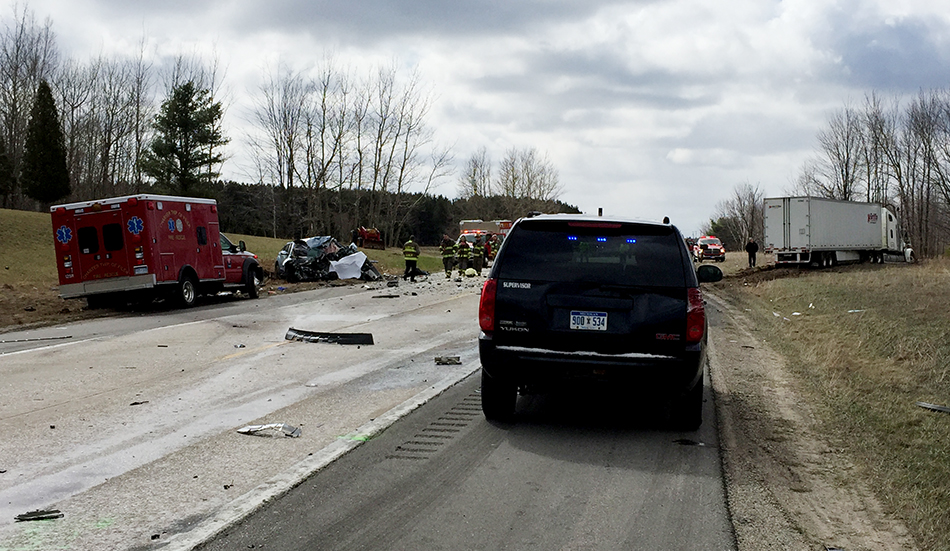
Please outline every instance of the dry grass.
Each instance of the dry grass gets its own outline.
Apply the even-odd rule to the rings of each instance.
[[[57,284],[57,276],[55,268],[55,254],[52,229],[49,214],[0,209],[0,263],[2,267],[0,274],[0,285],[35,285],[48,286]]]
[[[908,524],[923,549],[946,549],[950,543],[950,524],[946,523],[950,500],[950,415],[931,412],[914,405],[919,401],[950,406],[950,260],[937,260],[915,265],[856,266],[827,271],[807,271],[800,277],[776,279],[722,288],[739,295],[773,345],[787,355],[790,367],[799,375],[828,432],[862,464],[864,475],[872,478],[883,502]]]

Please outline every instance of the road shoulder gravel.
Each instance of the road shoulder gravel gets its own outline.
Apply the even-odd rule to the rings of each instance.
[[[885,513],[866,480],[861,479],[849,458],[820,432],[807,402],[799,398],[796,380],[786,368],[784,359],[759,338],[750,319],[724,295],[707,292],[708,310],[713,320],[709,345],[711,379],[715,393],[727,498],[735,529],[739,551],[770,549],[913,550],[917,548],[906,527]]]

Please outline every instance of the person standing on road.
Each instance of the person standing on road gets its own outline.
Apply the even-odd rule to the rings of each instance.
[[[466,270],[469,266],[469,261],[471,254],[471,247],[463,236],[459,241],[458,246],[458,254],[459,276],[463,276]]]
[[[447,234],[444,234],[443,239],[440,245],[440,252],[442,256],[443,264],[446,276],[446,278],[450,278],[451,276],[452,269],[454,265],[457,248],[455,244]]]
[[[753,237],[750,237],[745,249],[748,254],[748,260],[750,268],[755,267],[756,263],[756,254],[758,251],[759,247]]]
[[[405,270],[403,280],[410,279],[410,281],[415,282],[415,276],[417,272],[417,260],[420,254],[418,245],[414,241],[414,236],[410,236],[409,240],[404,244],[403,251],[405,262]]]
[[[477,273],[480,277],[484,263],[484,257],[485,251],[481,240],[481,236],[476,236],[476,238],[472,248],[472,253],[473,267]]]

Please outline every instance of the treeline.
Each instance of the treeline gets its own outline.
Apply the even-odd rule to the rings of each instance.
[[[494,189],[453,201],[430,195],[442,181],[456,176],[453,151],[437,143],[428,121],[431,94],[417,73],[402,74],[395,64],[361,71],[325,59],[303,72],[282,65],[264,70],[257,91],[251,91],[253,107],[238,144],[225,135],[228,94],[218,62],[180,56],[172,60],[150,57],[146,38],[135,53],[86,60],[64,59],[57,48],[51,20],[40,23],[26,6],[16,5],[12,19],[3,19],[0,29],[0,203],[6,208],[43,210],[50,202],[69,202],[140,193],[214,197],[222,202],[221,213],[231,217],[223,227],[231,231],[283,237],[329,234],[344,238],[356,226],[378,227],[390,246],[414,232],[424,244],[457,226],[458,218],[513,219],[531,210],[555,211],[572,208],[557,201],[560,191],[556,168],[533,148],[512,148],[501,162]],[[26,137],[32,107],[44,82],[49,84],[62,132],[68,184],[63,195],[30,193],[23,180]],[[245,183],[220,183],[218,174],[235,147],[243,152]]]
[[[943,254],[950,239],[950,89],[922,91],[908,100],[896,97],[887,99],[873,93],[866,97],[862,106],[847,105],[830,116],[826,127],[818,133],[818,151],[816,156],[803,167],[793,193],[847,200],[876,202],[888,205],[897,210],[905,235],[919,256],[930,257]]]
[[[214,185],[214,195],[219,205],[219,218],[222,230],[226,232],[275,237],[294,238],[318,235],[331,235],[344,242],[349,242],[353,230],[364,224],[359,221],[359,212],[365,211],[371,200],[367,193],[349,189],[343,189],[320,196],[320,208],[323,213],[315,225],[308,220],[305,208],[310,195],[305,188],[285,188],[278,186],[252,185],[229,182],[219,182]],[[445,233],[455,238],[459,233],[459,221],[465,219],[497,220],[518,218],[532,211],[578,213],[578,208],[554,200],[542,203],[530,200],[520,200],[497,196],[450,200],[445,197],[419,193],[407,193],[373,198],[373,202],[387,206],[381,218],[403,220],[398,232],[390,235],[388,229],[380,228],[388,246],[400,246],[412,234],[421,245],[437,245]]]

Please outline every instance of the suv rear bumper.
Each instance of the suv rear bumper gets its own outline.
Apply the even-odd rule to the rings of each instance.
[[[515,383],[519,386],[540,387],[556,386],[583,380],[623,383],[633,388],[648,390],[662,390],[673,393],[683,392],[693,388],[702,378],[706,349],[701,345],[696,345],[679,356],[644,354],[604,354],[592,352],[570,352],[511,346],[496,346],[491,338],[483,335],[479,340],[480,359],[482,367],[491,377]]]

